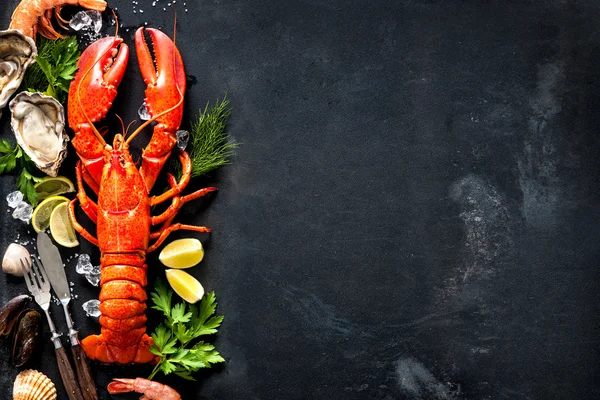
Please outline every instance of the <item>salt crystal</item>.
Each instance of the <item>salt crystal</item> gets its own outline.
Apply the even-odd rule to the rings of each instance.
[[[176,132],[177,142],[177,147],[181,150],[185,150],[187,146],[189,139],[189,132],[185,130],[179,130]]]
[[[95,299],[86,302],[82,304],[82,307],[84,311],[85,311],[87,316],[94,317],[98,317],[102,314],[101,313],[99,309],[100,301]]]
[[[143,103],[140,107],[138,111],[139,116],[141,120],[149,120],[151,117],[147,107],[145,103]]]
[[[23,193],[19,191],[16,191],[9,193],[6,198],[9,207],[13,208],[17,207],[17,205],[23,201]]]

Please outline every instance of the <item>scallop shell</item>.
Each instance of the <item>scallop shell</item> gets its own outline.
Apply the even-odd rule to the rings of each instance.
[[[11,127],[18,143],[40,170],[53,177],[57,176],[59,167],[67,155],[67,144],[69,138],[65,131],[65,116],[63,107],[55,98],[39,93],[32,93],[24,91],[15,96],[9,105],[11,112]]]
[[[17,375],[13,388],[13,400],[57,400],[57,394],[55,386],[51,380],[44,374],[36,370],[27,369]]]
[[[0,32],[0,116],[1,110],[8,102],[13,93],[19,88],[23,79],[26,70],[30,64],[34,62],[37,55],[37,49],[34,41],[17,30],[5,30]]]

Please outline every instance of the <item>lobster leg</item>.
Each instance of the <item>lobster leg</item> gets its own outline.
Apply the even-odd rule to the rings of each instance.
[[[197,199],[206,195],[214,191],[219,190],[215,187],[207,187],[209,188],[204,188],[185,196],[177,196],[173,197],[172,204],[168,207],[166,211],[161,214],[157,216],[152,217],[151,221],[152,225],[157,225],[165,221],[170,220],[174,217],[182,206],[189,201]]]
[[[181,101],[186,91],[186,78],[182,58],[173,41],[165,34],[158,30],[150,28],[146,29],[152,41],[156,58],[156,69],[149,49],[144,37],[144,27],[137,29],[135,35],[136,51],[142,76],[147,86],[145,93],[145,102],[150,116],[154,118],[166,110],[174,109],[157,118],[152,137],[147,147],[142,152],[142,165],[140,171],[145,180],[148,193],[152,188],[164,164],[169,157],[176,142],[176,131],[181,123],[183,111],[183,105]]]
[[[164,241],[168,236],[171,233],[178,230],[188,230],[207,233],[211,232],[211,229],[207,227],[201,226],[186,225],[186,224],[177,223],[163,228],[159,231],[153,234],[151,234],[151,238],[158,236],[157,240],[153,245],[149,246],[147,252],[149,253],[157,249]]]
[[[179,159],[181,163],[182,167],[182,174],[180,182],[176,183],[174,178],[171,174],[167,174],[167,179],[169,184],[171,188],[160,195],[150,197],[150,202],[151,206],[159,204],[179,194],[186,187],[189,182],[191,175],[192,166],[191,161],[187,152],[182,150],[179,155]]]
[[[91,243],[98,246],[98,240],[94,237],[77,221],[75,213],[74,204],[77,199],[72,199],[69,204],[69,215],[74,229],[82,236]]]
[[[79,160],[76,167],[76,177],[78,189],[77,197],[81,205],[82,209],[88,217],[95,223],[97,223],[97,216],[98,208],[97,204],[92,201],[86,194],[83,186],[82,175],[82,171],[84,168]]]

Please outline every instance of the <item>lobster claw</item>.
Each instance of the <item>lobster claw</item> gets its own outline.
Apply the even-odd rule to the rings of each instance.
[[[89,45],[82,54],[77,64],[78,70],[74,79],[70,85],[68,99],[68,118],[69,126],[76,132],[72,142],[86,170],[85,180],[93,187],[97,187],[100,182],[103,165],[103,155],[105,144],[94,132],[95,129],[91,123],[98,121],[105,117],[108,110],[117,94],[117,88],[124,76],[129,54],[129,50],[120,37],[105,37]]]
[[[68,103],[69,111],[69,125],[76,131],[79,126],[88,122],[88,116],[92,123],[104,118],[113,101],[117,94],[117,88],[123,78],[128,60],[129,50],[127,45],[123,43],[123,39],[119,37],[105,37],[91,44],[82,54],[78,62],[78,72],[70,87]]]
[[[147,88],[145,92],[145,102],[151,117],[155,116],[173,107],[178,103],[185,92],[186,86],[186,78],[181,55],[172,40],[164,33],[159,30],[151,28],[145,29],[149,33],[154,50],[155,58],[154,62],[144,35],[144,27],[140,27],[136,32],[135,37],[136,51],[142,76]],[[172,111],[158,118],[156,122],[164,124],[167,130],[176,130],[180,126],[183,110],[182,104]]]
[[[183,98],[186,88],[186,79],[183,61],[178,49],[170,38],[160,30],[140,27],[136,32],[135,37],[136,51],[142,76],[147,86],[145,93],[145,103],[151,117],[157,122],[150,142],[143,152],[141,172],[145,179],[148,190],[150,190],[176,142],[176,132],[181,123],[183,112]],[[152,42],[155,56],[154,61],[144,36],[144,30],[148,32]]]

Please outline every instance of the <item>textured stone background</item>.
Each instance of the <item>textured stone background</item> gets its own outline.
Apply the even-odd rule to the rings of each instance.
[[[220,311],[226,318],[215,342],[228,364],[190,384],[177,379],[165,379],[188,398],[233,399],[591,399],[600,397],[598,237],[600,233],[599,151],[600,101],[600,3],[592,1],[409,1],[321,0],[289,1],[177,0],[177,41],[191,79],[186,103],[187,121],[201,108],[227,93],[232,105],[229,132],[241,145],[230,165],[194,185],[216,184],[221,191],[206,202],[188,205],[180,218],[213,227],[204,262],[191,272],[218,295]],[[134,28],[145,23],[173,32],[173,9],[163,0],[108,2],[118,10],[123,38],[131,46]],[[130,122],[143,99],[143,84],[133,56],[109,122],[117,130],[115,112]],[[84,335],[98,330],[96,323],[82,314],[80,305],[98,292],[73,272],[74,263],[68,273],[75,284],[74,318]],[[0,204],[2,250],[27,228],[11,220],[3,199]],[[95,367],[102,399],[110,376],[147,376],[147,369]],[[0,345],[1,391],[9,391],[16,371],[7,366],[8,345]],[[45,341],[43,357],[37,367],[59,382],[49,341]],[[0,299],[4,301],[25,289],[16,279],[0,278]],[[2,24],[6,25],[17,0],[9,0],[0,12]],[[163,269],[153,254],[148,260],[153,280]],[[15,177],[1,177],[2,194],[12,189]],[[1,137],[11,137],[6,115],[1,120]],[[78,252],[96,252],[84,242]],[[72,157],[63,171],[72,176]],[[135,142],[144,146],[147,134]],[[159,320],[151,313],[150,327]]]

